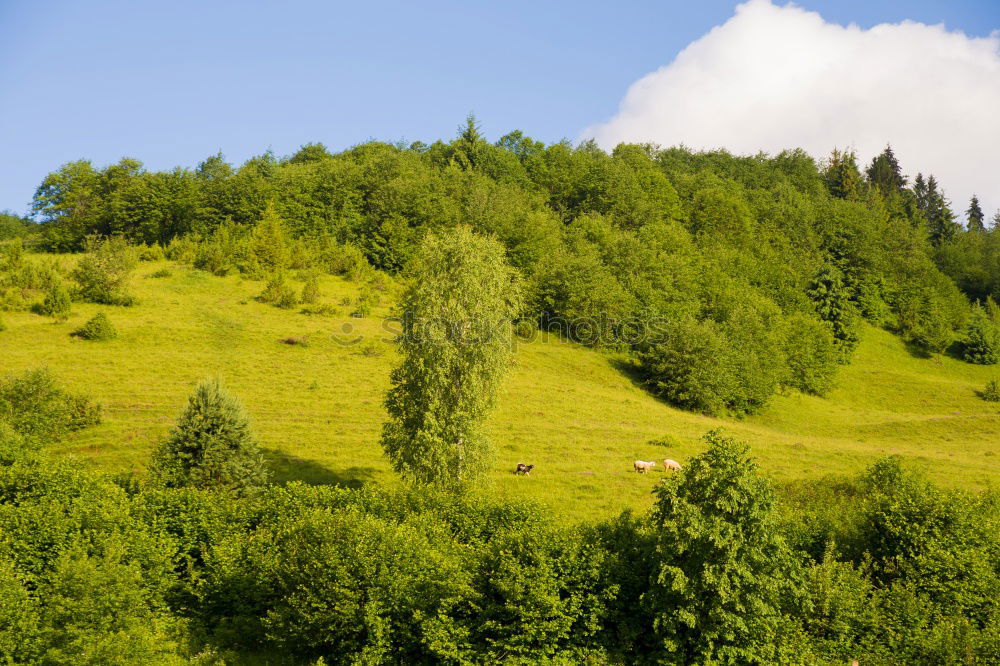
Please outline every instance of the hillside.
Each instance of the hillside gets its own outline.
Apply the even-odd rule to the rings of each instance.
[[[143,472],[152,446],[168,431],[197,381],[218,374],[247,405],[279,480],[301,479],[314,483],[397,483],[377,443],[389,373],[397,358],[382,328],[382,318],[391,312],[391,286],[368,319],[351,318],[341,299],[357,294],[359,284],[328,276],[321,278],[321,301],[336,306],[339,315],[310,316],[253,301],[264,284],[238,276],[220,277],[167,262],[142,263],[134,287],[141,304],[130,309],[77,303],[68,321],[56,324],[49,318],[22,312],[5,314],[8,329],[0,334],[3,373],[48,365],[68,388],[89,394],[105,406],[104,424],[79,432],[57,447],[58,453],[81,457],[110,472]],[[626,358],[553,339],[518,342],[516,365],[489,426],[499,450],[493,480],[499,493],[535,498],[578,520],[611,516],[627,506],[643,508],[651,503],[649,491],[663,472],[637,476],[631,469],[632,460],[686,459],[702,449],[699,437],[717,426],[750,443],[767,474],[779,482],[856,472],[884,454],[899,454],[925,468],[931,478],[945,486],[983,488],[1000,480],[1000,409],[975,395],[997,371],[947,358],[922,358],[892,334],[867,326],[851,365],[840,368],[835,388],[826,399],[790,391],[777,395],[762,413],[742,420],[715,419],[675,409],[650,395],[630,378]],[[101,308],[119,329],[121,337],[108,343],[84,342],[68,334]],[[365,341],[344,347],[331,338],[348,323]],[[529,478],[514,477],[510,472],[518,461],[538,466]],[[308,347],[280,344],[287,336],[308,336]],[[670,447],[648,443],[666,436],[675,438]],[[162,268],[171,272],[167,278],[149,277]],[[76,260],[64,254],[57,259],[68,264]]]

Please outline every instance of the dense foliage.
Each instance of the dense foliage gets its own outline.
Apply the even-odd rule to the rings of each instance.
[[[0,659],[17,663],[81,664],[238,663],[476,663],[843,663],[859,657],[869,664],[995,663],[1000,657],[1000,530],[995,493],[971,494],[939,490],[892,458],[880,460],[861,478],[802,483],[776,492],[761,475],[745,446],[716,432],[706,435],[704,452],[656,486],[656,505],[647,517],[627,514],[597,526],[560,525],[540,506],[424,487],[383,490],[301,485],[264,486],[251,495],[214,487],[114,480],[35,451],[23,438],[62,428],[63,413],[36,399],[18,413],[2,412],[0,427]]]
[[[523,319],[586,344],[631,349],[652,390],[681,406],[716,413],[755,412],[783,385],[821,394],[834,383],[831,342],[840,362],[849,361],[862,319],[897,330],[925,352],[944,352],[967,337],[968,302],[959,289],[981,301],[1000,288],[1000,244],[994,231],[979,228],[983,212],[970,204],[971,230],[962,232],[936,179],[918,174],[911,185],[889,147],[862,171],[853,153],[836,151],[821,165],[799,150],[751,157],[623,144],[608,154],[591,143],[545,145],[514,131],[492,145],[483,138],[471,117],[453,141],[400,145],[370,142],[333,155],[318,143],[280,160],[268,152],[235,169],[217,154],[192,169],[150,173],[132,158],[100,170],[85,161],[69,163],[45,178],[34,198],[34,214],[42,223],[37,243],[55,250],[83,250],[92,234],[123,237],[134,243],[166,247],[166,256],[220,274],[236,270],[270,283],[260,299],[290,308],[305,299],[283,286],[282,271],[311,268],[369,281],[373,269],[397,273],[411,264],[425,235],[464,225],[503,244],[507,262],[520,272],[524,284]],[[83,298],[121,302],[94,289],[82,286]],[[719,377],[703,365],[707,353],[719,359]],[[803,367],[809,355],[818,359],[813,367]]]
[[[492,446],[483,431],[483,421],[495,402],[500,383],[510,366],[512,354],[510,326],[520,307],[520,293],[515,274],[505,262],[503,247],[495,241],[475,235],[465,226],[445,235],[432,234],[425,239],[415,261],[413,286],[403,295],[402,328],[398,343],[405,360],[392,373],[392,386],[385,401],[390,418],[383,427],[382,446],[396,470],[418,482],[445,485],[465,484],[490,469]]]
[[[223,387],[218,378],[199,384],[169,437],[154,452],[150,473],[153,483],[170,488],[225,488],[244,493],[252,490],[266,482],[266,471],[263,466],[263,454],[251,427],[249,417],[241,403]]]

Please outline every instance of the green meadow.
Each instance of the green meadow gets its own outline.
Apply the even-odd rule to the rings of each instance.
[[[153,446],[165,437],[198,381],[218,375],[249,409],[276,479],[352,486],[398,484],[378,443],[390,370],[400,360],[392,344],[393,325],[384,323],[394,310],[399,285],[388,284],[370,317],[351,318],[349,301],[359,293],[360,285],[338,277],[322,276],[320,302],[334,307],[330,315],[307,315],[254,301],[265,284],[236,275],[221,277],[166,261],[141,263],[133,284],[138,306],[114,307],[76,303],[66,322],[20,311],[3,314],[8,329],[0,333],[3,374],[47,365],[68,389],[87,394],[104,406],[102,425],[76,432],[51,449],[111,473],[143,475]],[[1000,408],[976,395],[998,372],[995,367],[971,365],[944,355],[926,357],[886,331],[867,326],[851,363],[839,369],[835,389],[823,398],[787,391],[776,396],[762,412],[740,420],[713,418],[676,409],[649,394],[639,384],[626,356],[590,349],[550,336],[516,340],[515,364],[488,425],[496,450],[491,490],[504,496],[533,498],[572,521],[610,517],[627,507],[643,510],[652,504],[651,489],[663,475],[662,458],[685,461],[703,449],[700,437],[715,427],[750,443],[765,473],[779,483],[857,473],[885,454],[901,455],[943,486],[976,489],[990,487],[1000,476]],[[87,342],[69,334],[99,310],[104,310],[120,333],[112,342]],[[634,459],[658,461],[654,472],[639,475],[631,469]],[[511,474],[518,461],[537,465],[528,478]],[[308,345],[284,344],[288,337],[307,338]],[[76,258],[59,254],[56,259],[68,267]],[[152,277],[165,269],[168,277]]]

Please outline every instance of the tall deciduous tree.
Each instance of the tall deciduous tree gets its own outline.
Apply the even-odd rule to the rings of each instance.
[[[382,432],[382,446],[396,470],[416,482],[455,487],[473,480],[488,468],[492,447],[482,430],[483,420],[495,402],[499,386],[511,363],[510,323],[520,308],[520,290],[516,274],[505,262],[503,247],[497,241],[476,235],[464,226],[443,235],[430,235],[423,242],[414,265],[414,282],[403,298],[403,326],[400,347],[405,359],[394,371],[386,403],[390,417]]]
[[[166,487],[189,487],[204,488],[227,487],[243,492],[265,483],[267,477],[259,444],[251,429],[249,417],[241,403],[224,389],[218,379],[202,382],[197,388],[167,440],[161,444],[154,454],[151,466],[151,475],[155,482]]]

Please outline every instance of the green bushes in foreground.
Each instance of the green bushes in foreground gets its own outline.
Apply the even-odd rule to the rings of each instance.
[[[217,658],[233,663],[279,655],[289,663],[483,663],[839,663],[862,656],[868,664],[994,663],[1000,656],[1000,576],[994,555],[1000,546],[995,496],[942,492],[887,458],[862,478],[826,488],[817,483],[791,495],[774,492],[756,470],[745,446],[711,433],[705,453],[657,486],[657,505],[647,518],[627,515],[594,527],[558,526],[540,506],[428,490],[353,490],[292,484],[247,496],[190,488],[139,488],[130,493],[74,464],[35,457],[0,458],[0,657],[18,662],[73,663],[210,663]]]
[[[52,373],[43,368],[27,372],[19,376],[10,375],[0,378],[0,423],[6,422],[19,435],[40,443],[57,438],[66,433],[98,424],[101,420],[101,408],[86,397],[72,394],[59,387]]]
[[[1000,526],[995,493],[971,494],[939,490],[892,459],[881,460],[860,478],[803,483],[787,490],[775,489],[759,474],[746,446],[711,432],[704,452],[656,486],[656,505],[646,517],[627,514],[595,526],[561,526],[539,505],[426,489],[350,489],[294,483],[243,496],[223,490],[134,486],[128,491],[76,464],[27,455],[0,457],[0,660],[53,663],[241,663],[258,660],[286,663],[481,663],[485,661],[612,664],[763,663],[839,664],[859,657],[869,664],[995,663],[1000,656]],[[0,426],[0,449],[10,433]]]

